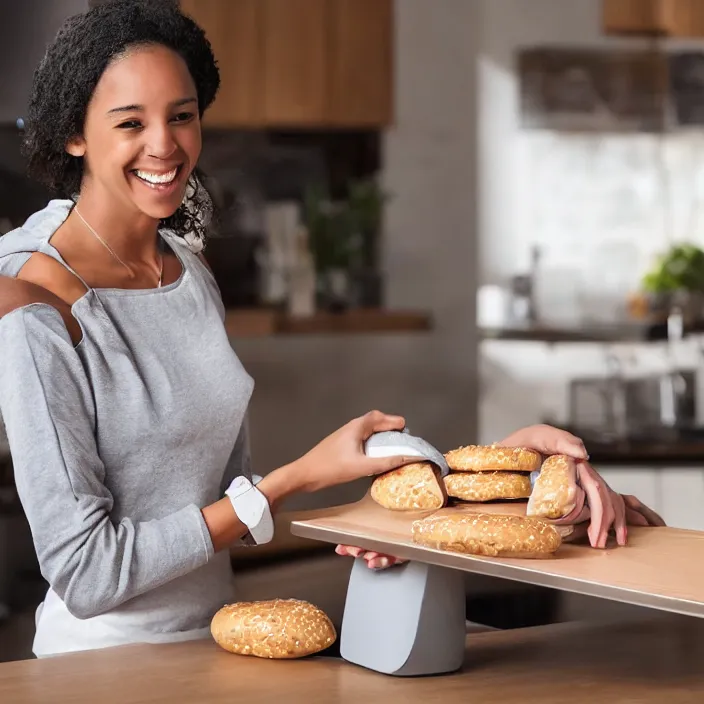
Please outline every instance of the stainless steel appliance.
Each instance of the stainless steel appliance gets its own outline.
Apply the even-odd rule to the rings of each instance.
[[[670,369],[662,373],[627,378],[619,376],[582,378],[573,379],[569,386],[569,425],[586,433],[599,435],[605,438],[623,439],[669,429],[690,429],[695,426],[697,417],[696,388],[697,371],[693,369]]]

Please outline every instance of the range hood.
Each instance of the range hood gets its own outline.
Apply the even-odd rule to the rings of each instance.
[[[0,0],[0,125],[11,125],[22,119],[25,113],[34,70],[59,28],[68,17],[88,10],[89,0]]]

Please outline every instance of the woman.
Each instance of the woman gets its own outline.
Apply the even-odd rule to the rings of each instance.
[[[200,28],[165,3],[122,0],[106,3],[67,22],[37,69],[26,124],[26,152],[31,172],[63,197],[29,218],[23,227],[0,238],[0,408],[10,440],[18,491],[31,528],[41,569],[51,588],[38,611],[34,651],[39,656],[137,642],[160,642],[206,637],[213,612],[234,597],[228,548],[236,543],[262,543],[272,538],[271,512],[291,493],[317,490],[398,467],[409,459],[364,457],[362,443],[373,432],[404,427],[403,418],[374,412],[353,420],[297,460],[268,474],[255,485],[251,482],[246,417],[253,383],[231,348],[224,329],[222,300],[202,254],[209,200],[194,174],[201,148],[200,118],[215,97],[219,80],[212,54]],[[556,429],[538,427],[512,439],[548,451],[570,451],[585,458],[582,444]],[[586,489],[592,514],[612,515],[619,500],[593,477],[597,492]],[[392,563],[393,557],[366,554],[372,568]],[[595,541],[609,527],[599,519]]]

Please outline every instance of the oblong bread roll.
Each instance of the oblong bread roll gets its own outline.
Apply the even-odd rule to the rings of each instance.
[[[371,487],[371,496],[379,505],[392,510],[421,510],[442,508],[447,503],[447,495],[444,484],[439,476],[439,471],[431,462],[415,462],[384,473],[375,478]]]
[[[512,447],[468,445],[460,447],[446,453],[445,457],[451,470],[458,471],[492,471],[501,470],[506,471],[529,472],[539,469],[541,464],[541,455],[537,452],[528,448]]]
[[[454,514],[434,515],[414,521],[412,525],[413,542],[437,549],[460,553],[498,557],[541,558],[550,557],[561,545],[561,536],[553,526],[539,519],[513,515],[477,514],[460,511]]]
[[[448,496],[471,502],[482,502],[500,499],[521,499],[528,498],[531,494],[531,486],[530,475],[510,472],[454,472],[444,478]]]
[[[577,469],[574,459],[563,455],[551,455],[544,461],[533,487],[526,510],[527,515],[552,519],[557,519],[567,515],[575,509],[577,496]]]
[[[323,611],[308,602],[294,599],[275,599],[263,601],[241,602],[224,606],[214,616],[211,622],[211,633],[217,644],[230,653],[271,659],[290,659],[304,657],[321,651],[333,644],[337,637],[334,625]]]

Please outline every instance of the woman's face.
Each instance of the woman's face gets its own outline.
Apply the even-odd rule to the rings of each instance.
[[[108,66],[97,85],[87,110],[83,135],[70,142],[66,151],[76,156],[84,156],[84,172],[82,192],[89,188],[92,197],[107,197],[136,215],[142,214],[158,220],[172,215],[182,202],[188,178],[199,158],[201,147],[201,134],[195,85],[184,61],[178,54],[163,46],[135,47]]]

